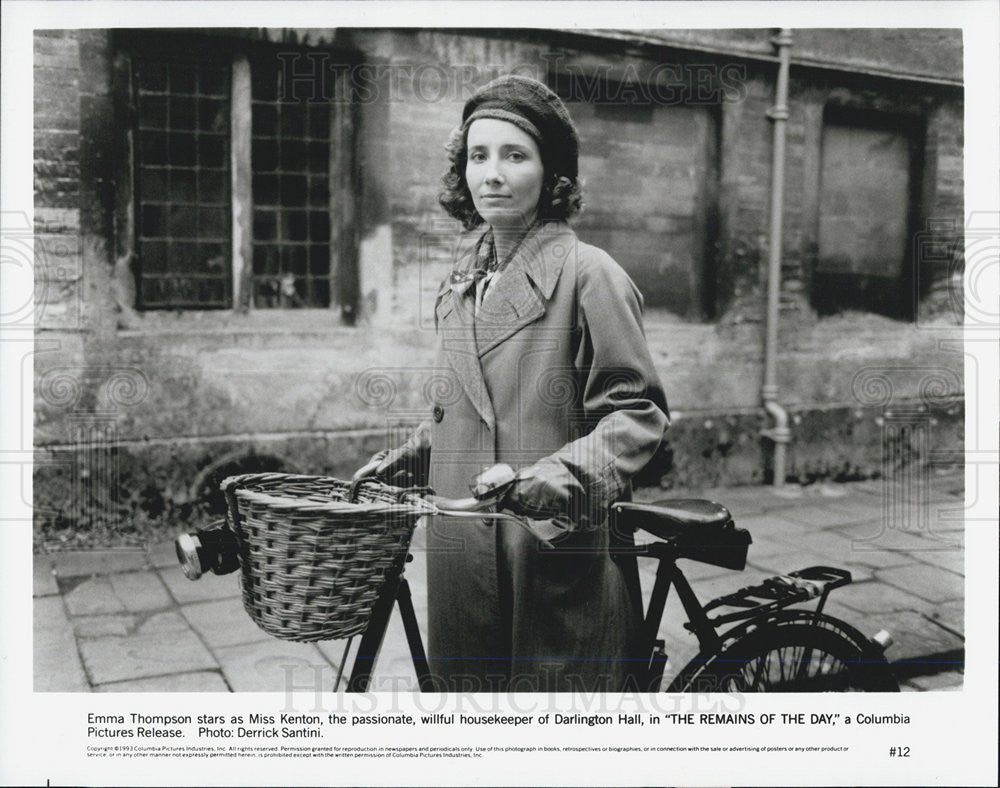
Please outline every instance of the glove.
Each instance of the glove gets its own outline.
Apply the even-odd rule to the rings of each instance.
[[[378,452],[352,476],[354,481],[369,477],[376,477],[398,487],[426,486],[429,468],[430,450],[430,419],[418,425],[410,436],[402,445],[395,449]]]
[[[554,475],[541,465],[528,466],[515,473],[506,463],[493,466],[477,476],[471,486],[474,496],[480,498],[490,497],[505,485],[507,489],[498,502],[498,507],[529,518],[529,527],[538,538],[547,542],[552,542],[567,533],[576,529],[576,523],[569,517],[569,512],[576,510],[572,503],[577,497],[567,488],[565,475]]]
[[[511,466],[501,463],[493,466],[480,474],[475,478],[470,486],[473,496],[480,500],[496,497],[500,503],[516,479],[516,474]]]
[[[372,456],[370,460],[354,474],[353,480],[371,477],[381,479],[394,486],[403,487],[413,486],[414,482],[417,477],[416,472],[417,456],[411,448],[406,446],[395,449],[381,451]]]

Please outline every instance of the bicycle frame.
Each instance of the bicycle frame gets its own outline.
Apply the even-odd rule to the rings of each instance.
[[[658,691],[667,662],[664,642],[657,637],[671,586],[675,587],[688,620],[684,626],[696,636],[701,652],[720,648],[726,635],[718,631],[722,625],[739,621],[766,620],[774,613],[796,603],[819,597],[819,602],[811,614],[817,622],[830,591],[851,581],[849,571],[826,567],[816,567],[792,573],[784,579],[790,581],[807,573],[805,582],[815,585],[813,592],[793,583],[776,584],[774,578],[756,586],[749,586],[717,598],[704,605],[700,603],[677,561],[681,556],[675,545],[668,541],[658,541],[635,546],[619,551],[616,555],[657,560],[658,566],[650,598],[643,617],[637,660],[646,662],[642,673],[634,677],[645,691]],[[396,561],[387,578],[382,591],[373,608],[369,625],[362,637],[347,686],[348,691],[363,692],[368,690],[393,607],[398,606],[421,692],[431,691],[435,688],[414,609],[409,585],[403,574],[405,563],[413,559],[407,554]],[[745,608],[736,612],[711,618],[707,612],[725,604]],[[763,603],[750,602],[747,597],[763,596]],[[815,579],[817,572],[824,574],[825,578]],[[335,685],[339,686],[344,665]]]
[[[728,632],[719,634],[721,625],[737,622],[764,621],[788,606],[818,597],[819,601],[812,613],[813,621],[818,623],[830,591],[851,582],[851,574],[846,570],[822,566],[811,567],[767,580],[755,586],[748,586],[717,598],[703,605],[698,600],[689,582],[676,562],[682,556],[672,543],[660,541],[636,547],[632,552],[636,557],[653,558],[659,561],[656,577],[643,623],[640,655],[649,655],[645,675],[641,677],[642,685],[651,691],[658,689],[666,663],[665,644],[657,636],[671,585],[675,586],[688,620],[684,626],[697,637],[700,653],[720,648]],[[732,613],[709,617],[709,611],[724,606],[744,608]]]
[[[407,553],[396,561],[387,575],[383,588],[373,607],[368,627],[362,637],[347,686],[347,692],[364,692],[368,690],[377,660],[393,608],[398,605],[421,692],[433,691],[434,686],[416,616],[408,583],[403,575],[404,564],[413,558]],[[335,688],[339,686],[344,663],[335,682]],[[344,652],[345,661],[349,647]]]
[[[821,613],[831,590],[851,582],[849,571],[821,565],[770,578],[701,604],[677,562],[681,557],[739,571],[745,567],[750,535],[746,530],[735,528],[728,510],[715,502],[684,499],[653,504],[617,504],[614,516],[627,511],[631,519],[612,523],[610,553],[622,571],[633,606],[642,616],[631,659],[638,667],[630,673],[627,686],[657,692],[667,663],[664,640],[657,638],[671,586],[675,586],[688,620],[683,626],[696,636],[704,664],[758,627],[808,619],[810,628],[833,624],[850,633],[851,648],[864,649],[874,644],[883,650],[891,639],[885,631],[868,640],[844,623]],[[435,689],[404,569],[412,554],[398,553],[387,570],[360,641],[347,684],[348,691],[367,692],[393,609],[398,605],[421,692]],[[507,520],[531,532],[531,524],[523,517],[494,508],[503,491],[502,485],[487,492],[484,497],[453,500],[438,497],[425,488],[400,489],[398,500],[416,508],[420,514],[457,518]],[[223,575],[237,567],[237,545],[223,533],[211,529],[178,537],[175,544],[185,574],[193,580],[206,570]],[[658,560],[654,584],[644,612],[637,563],[638,557]],[[819,598],[813,611],[784,611],[789,605]],[[354,637],[347,642],[335,685],[339,689]],[[636,545],[632,534],[643,529],[658,540]],[[736,609],[710,618],[709,612],[722,606]],[[799,664],[804,671],[809,651]],[[723,631],[723,625],[741,622]]]

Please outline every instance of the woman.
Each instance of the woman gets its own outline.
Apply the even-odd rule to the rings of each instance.
[[[630,493],[630,479],[652,458],[668,425],[667,406],[641,328],[641,296],[628,276],[605,252],[579,241],[566,222],[580,207],[577,132],[561,100],[539,81],[506,75],[481,88],[468,102],[448,148],[451,164],[440,203],[469,230],[477,230],[474,242],[459,249],[452,274],[437,296],[438,368],[446,370],[452,386],[440,386],[430,419],[398,450],[377,455],[365,469],[391,479],[399,470],[429,468],[429,484],[443,497],[467,497],[473,477],[499,462],[519,470],[503,508],[533,517],[533,534],[509,524],[436,519],[428,524],[429,652],[431,669],[443,689],[455,691],[614,691],[623,687],[640,614],[630,599],[622,571],[609,555],[608,507]]]

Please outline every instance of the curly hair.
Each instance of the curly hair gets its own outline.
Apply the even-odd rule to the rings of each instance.
[[[472,230],[484,223],[484,219],[477,211],[465,178],[465,171],[467,156],[467,129],[458,126],[453,132],[446,147],[450,166],[442,178],[443,189],[439,197],[439,203],[450,216],[461,222],[465,230]],[[567,220],[582,209],[582,184],[580,178],[572,178],[549,172],[547,166],[538,205],[538,218],[544,220]]]

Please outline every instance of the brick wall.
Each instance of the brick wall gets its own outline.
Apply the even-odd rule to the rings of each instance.
[[[79,44],[76,31],[38,31],[35,39],[34,144],[36,260],[38,264],[36,298],[38,305],[36,322],[40,329],[79,328],[82,317],[82,261],[80,231],[80,79]]]
[[[773,66],[759,62],[663,49],[618,49],[528,32],[471,36],[447,32],[353,31],[348,43],[371,67],[385,66],[357,111],[357,231],[361,260],[362,321],[348,328],[334,311],[125,313],[133,298],[119,236],[129,205],[117,205],[113,47],[107,31],[41,31],[36,35],[35,198],[39,290],[44,293],[36,361],[36,495],[49,503],[38,515],[43,522],[78,525],[106,518],[186,518],[218,468],[262,466],[344,474],[427,410],[422,375],[431,369],[434,340],[430,304],[447,267],[447,250],[457,226],[436,207],[446,141],[466,96],[487,77],[519,64],[542,78],[554,47],[569,64],[609,63],[641,73],[655,63],[738,64],[744,75],[734,96],[717,107],[717,235],[705,266],[711,271],[716,317],[684,319],[669,309],[652,307],[645,314],[649,344],[676,417],[670,444],[673,460],[650,471],[648,482],[665,473],[666,484],[755,483],[768,478],[769,445],[761,440],[760,398],[772,128],[765,114],[774,101]],[[936,421],[936,448],[961,447],[962,356],[939,342],[955,332],[954,285],[962,217],[962,103],[955,89],[793,69],[788,137],[779,385],[794,422],[789,473],[800,479],[872,476],[883,472],[882,419],[887,407],[920,407]],[[861,313],[820,318],[808,303],[817,249],[820,151],[825,109],[834,100],[875,111],[912,112],[927,120],[921,198],[924,225],[918,249],[921,308],[914,323]],[[593,206],[616,204],[613,179],[601,175],[617,166],[612,145],[585,150]],[[276,31],[271,40],[314,41],[329,46],[336,32]],[[591,139],[600,123],[584,113],[578,120]]]

